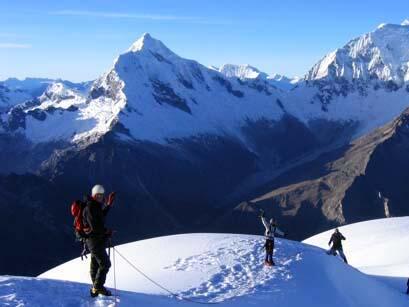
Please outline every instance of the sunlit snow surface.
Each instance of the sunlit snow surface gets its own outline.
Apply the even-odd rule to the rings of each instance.
[[[375,276],[380,280],[384,281],[391,285],[398,290],[404,289],[409,275],[409,217],[401,217],[397,218],[380,219],[347,225],[339,228],[342,233],[347,239],[343,244],[344,251],[350,264],[365,273]],[[328,243],[332,230],[314,236],[305,240],[304,243],[306,243],[324,248],[328,248]]]
[[[186,298],[207,302],[218,302],[222,306],[263,306],[272,304],[281,306],[407,306],[407,298],[404,294],[373,278],[365,275],[352,267],[346,265],[338,258],[326,255],[322,249],[286,240],[277,240],[276,249],[276,267],[263,267],[263,237],[243,235],[217,234],[185,234],[145,240],[118,246],[117,250],[145,273],[164,286]],[[40,306],[50,304],[54,306],[109,306],[114,304],[114,298],[99,298],[95,300],[88,297],[89,285],[69,282],[89,283],[88,270],[88,262],[76,258],[41,275],[41,279],[23,279],[15,277],[4,277],[0,283],[0,304],[10,303],[13,307],[20,301],[30,302],[26,306]],[[174,298],[138,274],[116,254],[116,275],[120,306],[195,306],[190,302],[182,302]],[[107,284],[110,288],[113,284],[113,270],[111,269]]]

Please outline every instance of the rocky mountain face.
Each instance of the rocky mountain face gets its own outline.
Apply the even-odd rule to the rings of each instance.
[[[76,256],[77,250],[73,250],[69,206],[73,200],[87,194],[94,183],[102,183],[108,190],[118,190],[118,201],[108,221],[117,231],[117,243],[164,234],[209,230],[214,231],[261,233],[262,229],[255,214],[260,207],[277,217],[293,238],[300,239],[329,226],[374,216],[401,214],[405,210],[396,191],[375,177],[382,173],[381,165],[387,154],[396,155],[396,168],[404,169],[404,155],[398,157],[398,142],[392,143],[376,161],[376,153],[399,133],[397,122],[384,127],[409,105],[404,69],[405,50],[397,46],[400,39],[409,42],[407,25],[385,25],[373,32],[355,40],[320,61],[306,76],[287,89],[274,83],[283,79],[269,76],[248,65],[224,65],[220,69],[208,68],[195,61],[181,58],[159,41],[146,34],[116,59],[108,71],[92,83],[75,84],[59,80],[50,82],[41,94],[6,106],[0,110],[0,158],[5,162],[0,165],[0,206],[9,213],[0,218],[1,226],[13,221],[24,223],[17,231],[22,240],[33,228],[32,239],[42,247],[58,239],[61,247],[51,250],[48,258],[34,260],[22,251],[23,241],[9,241],[19,265],[13,268],[0,268],[0,273],[37,273],[26,268],[31,261],[38,261],[37,269]],[[11,80],[3,85],[10,92],[18,88]],[[13,207],[26,206],[24,210],[14,212]],[[362,203],[365,196],[375,201]]]
[[[409,209],[407,205],[408,189],[407,189],[409,166],[407,155],[409,143],[409,108],[402,115],[387,125],[342,147],[322,155],[316,159],[295,168],[276,178],[266,185],[247,195],[247,200],[226,210],[222,218],[212,226],[223,230],[226,226],[236,231],[243,229],[254,231],[259,228],[257,216],[261,208],[270,216],[276,216],[281,226],[294,236],[300,238],[334,226],[377,218],[408,215]]]

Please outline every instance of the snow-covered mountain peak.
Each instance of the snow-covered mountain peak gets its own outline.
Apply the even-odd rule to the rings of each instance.
[[[140,52],[149,51],[155,53],[159,53],[163,55],[170,54],[174,55],[174,53],[167,48],[161,41],[154,38],[148,33],[144,33],[139,39],[135,41],[127,51],[130,52]]]
[[[56,81],[56,82],[50,84],[44,92],[38,99],[41,104],[33,109],[38,108],[42,109],[50,107],[50,106],[55,107],[62,107],[61,101],[64,101],[64,109],[70,107],[74,104],[82,103],[85,98],[83,94],[76,90],[68,87],[68,86],[61,82]]]
[[[229,76],[240,76],[248,79],[242,80],[235,78],[230,79],[218,70],[208,68],[193,60],[183,58],[172,52],[161,42],[146,34],[129,48],[129,50],[118,57],[110,71],[94,82],[89,97],[91,103],[106,106],[110,117],[128,130],[126,138],[156,140],[161,142],[169,138],[176,138],[189,136],[201,133],[211,133],[232,130],[234,134],[240,134],[239,127],[246,124],[247,119],[255,120],[261,117],[279,119],[283,113],[283,108],[274,101],[280,92],[265,79],[267,75],[248,65],[237,66],[233,65],[223,67],[230,72]],[[103,122],[107,122],[105,115]],[[164,119],[158,122],[158,118]],[[173,124],[178,121],[178,125]]]
[[[258,78],[263,79],[267,78],[267,74],[259,71],[258,69],[248,64],[237,65],[235,64],[224,64],[219,68],[219,72],[220,72],[224,75],[229,78],[232,77],[236,77],[243,80],[244,79],[254,79]]]
[[[409,19],[405,19],[401,24],[403,26],[409,26]]]
[[[382,23],[378,25],[377,28],[378,29],[380,29],[388,25],[387,23]]]
[[[72,93],[73,91],[65,87],[63,83],[59,82],[56,82],[49,85],[46,90],[43,94],[42,96],[45,95],[49,96],[50,95],[66,96]]]
[[[272,80],[281,81],[283,81],[284,80],[289,82],[291,79],[283,75],[281,75],[276,73],[268,77]]]
[[[365,81],[370,80],[393,81],[399,84],[409,80],[409,27],[406,25],[386,24],[382,24],[374,31],[363,35],[348,42],[345,46],[334,51],[328,54],[311,69],[306,78],[308,80],[318,80],[322,79],[331,80],[342,78],[348,81],[352,81],[358,79]]]
[[[292,89],[299,81],[300,83],[301,78],[297,77],[290,78],[284,75],[276,74],[272,74],[274,75],[270,75],[267,77],[267,81],[274,86],[282,90],[288,91]]]
[[[283,82],[289,83],[291,84],[295,84],[299,82],[302,78],[298,77],[299,76],[293,77],[291,78],[284,75],[278,74],[277,73],[269,76],[268,75],[268,79],[272,81]]]
[[[271,76],[267,74],[248,64],[237,65],[235,64],[225,64],[218,68],[214,68],[227,78],[237,78],[243,81],[258,83],[263,84],[268,87],[272,87],[276,89],[287,91],[294,87],[299,80],[298,78],[289,78],[283,75],[275,74]]]

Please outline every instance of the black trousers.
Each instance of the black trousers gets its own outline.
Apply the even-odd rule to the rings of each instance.
[[[409,279],[408,277],[407,284],[407,289],[406,293],[409,294]]]
[[[336,256],[337,252],[339,254],[346,264],[347,263],[348,263],[347,259],[343,251],[342,245],[341,247],[331,247],[327,252],[327,254]]]
[[[110,259],[106,251],[106,240],[98,238],[88,238],[86,242],[91,255],[90,270],[90,274],[91,278],[94,288],[100,289],[104,286],[106,279],[107,274],[111,265]]]
[[[266,248],[265,247],[266,252],[265,261],[268,262],[273,262],[274,244],[274,239],[266,239]],[[267,248],[267,246],[268,246],[270,247]]]

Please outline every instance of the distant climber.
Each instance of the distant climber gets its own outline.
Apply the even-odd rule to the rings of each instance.
[[[86,233],[86,243],[91,255],[90,270],[90,274],[93,286],[90,290],[91,297],[95,297],[100,294],[106,296],[110,296],[111,292],[104,287],[107,274],[111,265],[110,259],[106,251],[108,240],[112,234],[112,230],[105,228],[105,217],[112,205],[116,194],[113,192],[109,194],[108,199],[105,199],[105,191],[102,185],[95,185],[92,189],[91,197],[88,198],[83,214],[83,220],[87,230]]]
[[[329,241],[328,245],[331,246],[331,247],[327,252],[328,255],[332,255],[336,256],[337,254],[338,253],[345,263],[348,263],[345,255],[343,251],[342,242],[342,240],[346,240],[346,239],[341,233],[338,228],[336,228]],[[332,242],[332,246],[331,245]]]
[[[264,246],[264,248],[266,252],[265,261],[265,265],[270,266],[274,266],[275,264],[273,260],[274,249],[275,239],[275,234],[278,234],[285,237],[285,233],[278,228],[274,218],[271,218],[269,223],[265,217],[264,212],[262,209],[261,212],[260,216],[263,224],[265,228],[265,236],[266,240]]]

